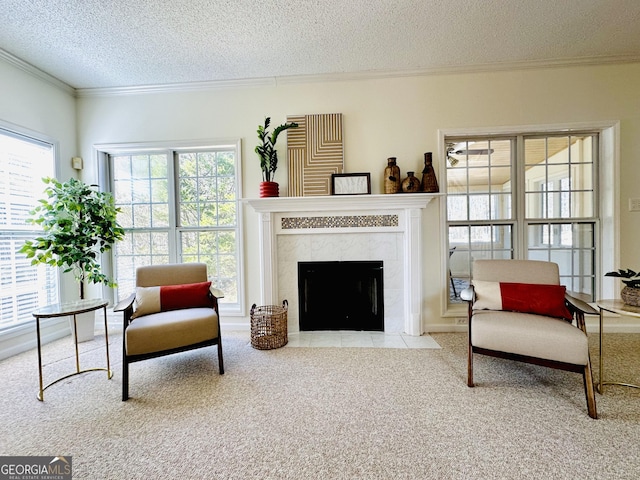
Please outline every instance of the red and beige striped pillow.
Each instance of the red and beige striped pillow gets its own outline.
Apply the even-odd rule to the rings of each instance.
[[[536,314],[572,320],[572,316],[567,307],[565,301],[566,287],[561,285],[491,282],[473,280],[473,284],[476,295],[476,300],[473,305],[473,310],[502,310]]]
[[[176,285],[145,287],[137,287],[132,318],[136,318],[145,315],[161,312],[186,308],[207,307],[211,306],[211,301],[209,292],[211,281],[197,283]]]

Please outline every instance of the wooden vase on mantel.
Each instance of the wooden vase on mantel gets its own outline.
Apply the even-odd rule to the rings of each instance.
[[[407,172],[407,176],[402,182],[402,192],[407,193],[415,193],[421,191],[421,183],[419,179],[414,176],[414,172]]]
[[[637,288],[626,286],[621,290],[621,297],[624,303],[631,306],[640,306],[640,288]]]
[[[422,172],[422,180],[421,184],[423,192],[432,193],[438,193],[439,189],[437,179],[432,163],[432,152],[425,152],[424,155],[424,168]]]
[[[264,181],[260,183],[260,198],[275,197],[279,197],[279,184],[275,182],[269,181]]]
[[[400,170],[396,163],[396,157],[389,157],[387,160],[388,164],[384,172],[384,184],[385,194],[393,194],[401,192],[401,185]]]

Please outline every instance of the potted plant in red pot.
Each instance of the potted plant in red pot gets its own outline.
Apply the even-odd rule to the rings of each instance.
[[[262,143],[255,147],[255,152],[259,155],[262,174],[262,181],[260,187],[260,197],[275,197],[279,196],[279,187],[277,183],[273,181],[274,175],[277,168],[278,159],[275,147],[278,137],[281,132],[290,128],[295,128],[299,124],[292,122],[282,124],[275,128],[270,135],[268,129],[270,122],[270,117],[266,117],[263,125],[259,125],[257,132],[258,136]]]

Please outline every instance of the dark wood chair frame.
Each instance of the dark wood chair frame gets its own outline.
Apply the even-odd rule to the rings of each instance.
[[[473,358],[474,353],[553,368],[582,374],[588,413],[591,418],[598,419],[590,357],[586,365],[578,365],[506,352],[491,350],[473,346],[471,335],[471,327],[473,316],[472,306],[475,299],[475,294],[471,285],[463,294],[468,304],[468,370],[467,383],[468,387],[474,387]],[[574,317],[578,328],[587,334],[585,323],[585,314],[592,315],[599,315],[598,311],[585,302],[566,294],[565,298],[567,307]]]
[[[126,330],[132,321],[131,317],[133,313],[133,305],[135,297],[135,293],[126,299],[118,303],[114,308],[114,312],[122,311],[124,319],[123,330],[123,343],[122,347],[123,355],[122,378],[122,401],[128,400],[129,396],[129,364],[136,362],[205,347],[217,345],[219,373],[224,375],[224,369],[221,334],[220,327],[220,318],[217,298],[211,293],[208,294],[211,301],[211,306],[215,311],[217,315],[218,329],[218,336],[213,339],[177,348],[137,355],[126,355]]]

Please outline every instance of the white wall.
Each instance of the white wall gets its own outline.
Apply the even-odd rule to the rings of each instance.
[[[640,145],[640,64],[615,65],[408,77],[346,81],[331,81],[217,89],[200,91],[108,96],[84,96],[78,99],[78,129],[82,156],[89,165],[95,144],[109,143],[218,138],[241,138],[243,143],[243,189],[245,197],[257,197],[260,172],[253,149],[256,143],[255,129],[265,116],[271,116],[274,124],[282,123],[289,114],[343,113],[344,117],[345,172],[371,172],[373,193],[383,192],[382,175],[388,156],[396,156],[403,175],[409,170],[420,171],[424,151],[433,151],[437,170],[440,157],[438,150],[438,130],[611,121],[620,121],[620,147],[621,265],[640,268],[640,214],[626,211],[627,198],[640,196],[640,163],[636,160]],[[425,212],[424,272],[433,272],[424,281],[424,314],[427,331],[453,324],[453,319],[441,318],[441,296],[447,291],[443,283],[440,238],[440,209],[434,205]],[[249,305],[259,298],[258,276],[250,273],[258,268],[257,215],[247,206],[245,220],[247,301]],[[286,195],[286,141],[283,137],[280,146],[280,166],[275,178],[281,185],[281,195]],[[90,164],[85,175],[92,175]]]

